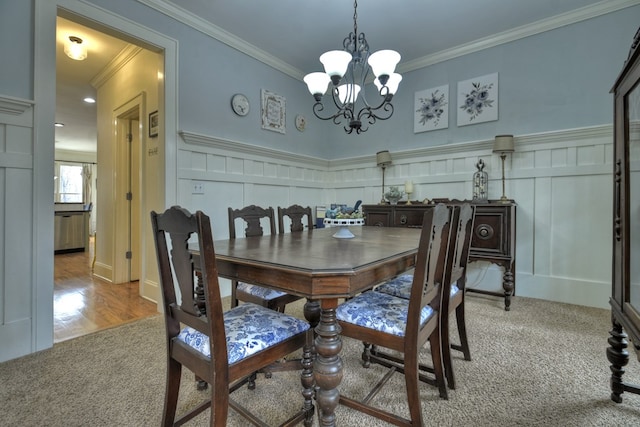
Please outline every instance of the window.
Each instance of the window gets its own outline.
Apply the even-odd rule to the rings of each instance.
[[[60,162],[56,162],[55,169],[56,174],[55,187],[55,202],[64,203],[83,203],[83,168],[81,164],[73,164]]]

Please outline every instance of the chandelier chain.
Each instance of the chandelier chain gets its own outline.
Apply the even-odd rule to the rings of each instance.
[[[354,34],[356,35],[358,34],[357,27],[357,0],[354,0],[354,14],[353,18],[354,22]]]

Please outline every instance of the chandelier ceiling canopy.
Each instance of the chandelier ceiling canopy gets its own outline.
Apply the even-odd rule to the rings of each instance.
[[[391,117],[394,110],[391,101],[403,76],[394,71],[401,58],[398,52],[391,50],[381,50],[371,54],[364,33],[358,33],[357,22],[357,0],[354,1],[353,30],[343,41],[343,50],[333,50],[322,54],[319,58],[324,67],[324,72],[315,72],[305,75],[304,80],[315,100],[313,111],[316,116],[323,120],[332,120],[337,125],[343,125],[347,134],[364,132],[378,120],[385,120]],[[368,102],[365,95],[365,84],[371,72],[375,77],[374,83],[377,89],[378,98],[374,106]],[[331,84],[331,98],[337,110],[333,113],[325,113],[322,98]]]

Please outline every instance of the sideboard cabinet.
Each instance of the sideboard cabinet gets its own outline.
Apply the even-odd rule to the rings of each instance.
[[[486,203],[476,203],[475,208],[474,227],[469,258],[469,262],[478,261],[488,261],[504,267],[502,286],[503,292],[498,292],[471,288],[467,288],[467,291],[499,296],[504,296],[505,310],[510,310],[511,296],[515,294],[515,269],[516,251],[515,238],[516,216],[516,204],[512,201],[505,203],[493,200]],[[425,204],[417,203],[411,204],[402,203],[395,205],[386,204],[368,205],[363,205],[363,213],[365,217],[365,225],[392,227],[421,227],[424,214],[427,209],[433,208],[434,204]]]
[[[613,207],[612,293],[610,298],[612,327],[608,341],[607,356],[610,363],[611,377],[610,381],[611,399],[616,402],[621,402],[623,391],[640,394],[640,386],[623,382],[624,367],[628,364],[629,356],[627,349],[629,337],[637,356],[640,357],[640,261],[640,218],[638,214],[640,207],[640,29],[636,33],[626,61],[612,91],[614,96]]]

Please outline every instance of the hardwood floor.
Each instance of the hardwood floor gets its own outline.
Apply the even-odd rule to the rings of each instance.
[[[54,266],[54,343],[59,342],[147,317],[158,313],[156,304],[139,296],[139,285],[138,281],[115,285],[93,277],[91,273],[91,266],[93,255],[93,247],[90,243],[90,251],[55,255]]]

